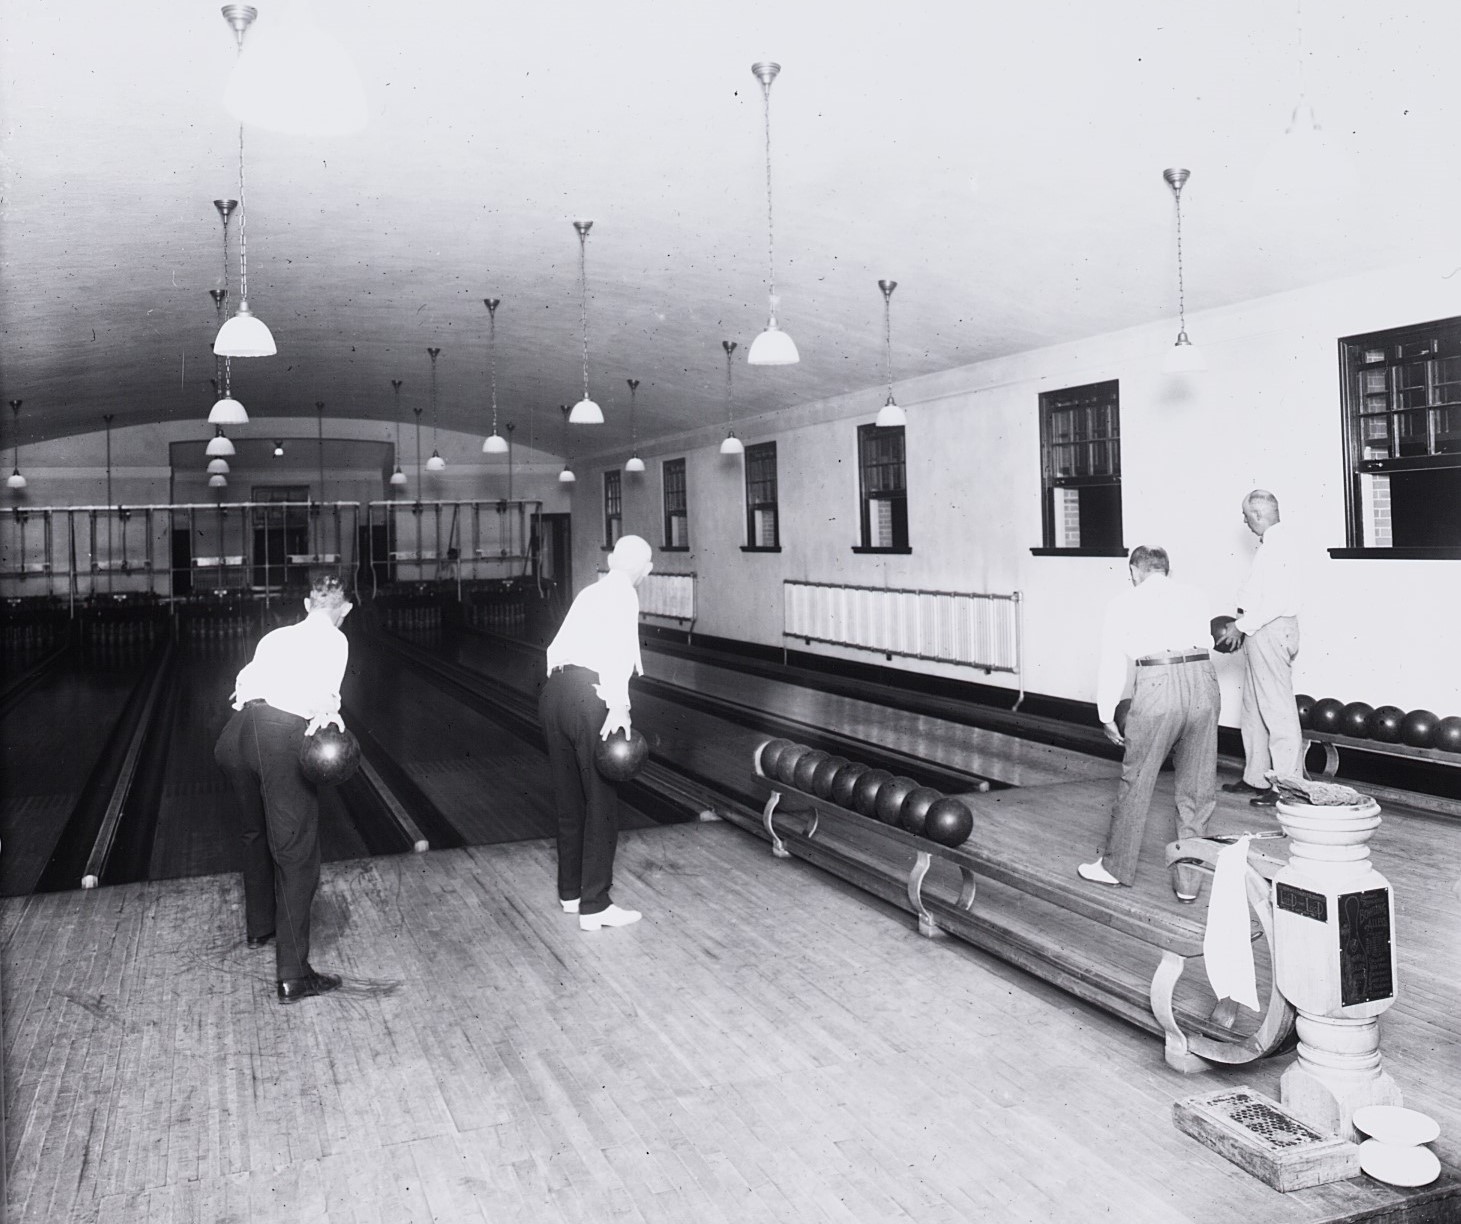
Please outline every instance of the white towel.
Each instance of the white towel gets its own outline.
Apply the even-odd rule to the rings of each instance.
[[[1249,836],[1245,835],[1219,852],[1211,887],[1203,950],[1208,977],[1217,999],[1230,998],[1256,1012],[1259,1008],[1250,935],[1246,881]]]

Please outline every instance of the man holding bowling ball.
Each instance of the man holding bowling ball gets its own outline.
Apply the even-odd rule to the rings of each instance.
[[[275,941],[278,1001],[287,1005],[340,987],[340,977],[315,971],[309,964],[310,913],[320,874],[318,791],[301,770],[300,757],[307,738],[328,724],[345,729],[340,714],[340,688],[348,661],[348,641],[339,627],[352,608],[337,573],[316,570],[304,603],[306,617],[299,623],[273,630],[261,639],[250,662],[238,673],[233,700],[234,713],[219,739],[213,755],[231,783],[241,816],[247,945],[253,949]]]
[[[540,695],[539,714],[546,743],[558,822],[557,842],[559,899],[564,912],[577,914],[580,928],[586,931],[630,925],[640,919],[641,913],[614,905],[610,895],[617,838],[617,794],[595,764],[595,749],[618,730],[627,737],[631,730],[628,684],[632,675],[643,673],[640,651],[638,586],[653,568],[651,547],[642,537],[621,536],[608,557],[608,572],[576,596],[546,655],[548,677]]]
[[[1138,546],[1128,558],[1131,589],[1117,596],[1108,607],[1103,627],[1097,681],[1097,714],[1107,738],[1125,750],[1116,802],[1095,861],[1078,865],[1078,874],[1087,881],[1114,886],[1133,884],[1152,794],[1164,759],[1175,747],[1177,838],[1201,838],[1216,804],[1217,727],[1220,701],[1217,677],[1207,646],[1210,619],[1197,589],[1169,579],[1169,555],[1159,547]],[[1196,901],[1201,878],[1194,866],[1177,863],[1173,890],[1181,902]],[[1126,684],[1129,662],[1135,663],[1135,685],[1124,733],[1114,722],[1114,712]]]

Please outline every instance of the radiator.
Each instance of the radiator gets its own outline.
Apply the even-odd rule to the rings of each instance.
[[[992,594],[870,588],[785,580],[784,585],[784,637],[872,650],[890,655],[966,665],[992,672],[1020,672],[1020,593]]]
[[[662,573],[652,572],[643,579],[638,588],[641,615],[645,615],[693,622],[695,618],[695,573]]]

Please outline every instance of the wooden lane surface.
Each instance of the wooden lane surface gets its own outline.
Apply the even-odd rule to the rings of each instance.
[[[1172,1100],[1240,1082],[1274,1093],[1278,1066],[1181,1078],[1166,1069],[1151,1038],[951,940],[924,941],[901,916],[796,861],[770,863],[763,844],[722,823],[627,832],[621,845],[616,895],[647,913],[633,929],[585,934],[555,904],[551,847],[540,840],[326,866],[317,911],[315,964],[345,973],[345,990],[286,1009],[272,1002],[272,954],[243,949],[237,877],[196,878],[2,902],[12,1219],[52,1221],[597,1221],[1129,1221],[1154,1224],[1315,1221],[1398,1199],[1367,1181],[1281,1196],[1174,1129]]]

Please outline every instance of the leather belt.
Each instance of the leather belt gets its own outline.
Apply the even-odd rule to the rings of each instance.
[[[1156,654],[1140,657],[1134,661],[1137,667],[1178,664],[1208,660],[1211,656],[1207,650],[1202,650],[1181,654]]]

